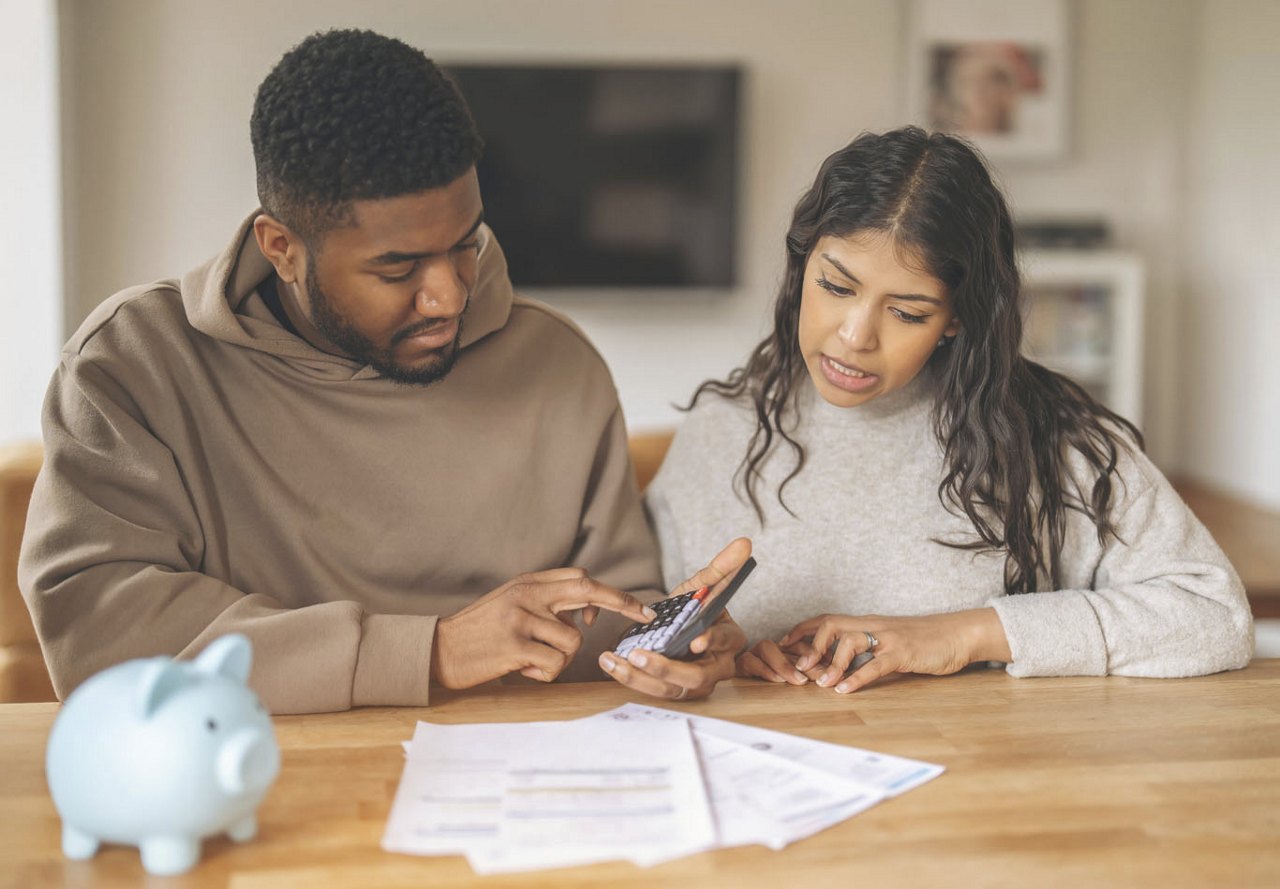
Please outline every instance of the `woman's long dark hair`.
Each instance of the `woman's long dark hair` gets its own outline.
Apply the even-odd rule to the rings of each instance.
[[[1116,533],[1110,515],[1117,462],[1126,434],[1141,448],[1143,439],[1134,425],[1096,402],[1079,385],[1022,356],[1021,290],[1012,222],[1005,200],[978,153],[960,138],[909,127],[878,135],[865,133],[824,161],[814,183],[797,204],[787,236],[787,268],[774,307],[774,330],[726,380],[708,380],[699,387],[689,407],[708,391],[732,398],[749,397],[758,420],[737,476],[758,516],[764,521],[758,493],[763,462],[781,438],[795,451],[796,465],[776,492],[784,508],[783,489],[804,467],[805,451],[783,425],[807,372],[797,341],[804,268],[819,239],[875,232],[890,235],[897,246],[921,258],[925,271],[946,285],[960,328],[948,347],[936,349],[923,371],[937,380],[933,425],[944,454],[945,474],[937,493],[946,508],[969,518],[979,539],[949,546],[1006,553],[1005,588],[1008,594],[1036,591],[1042,578],[1055,590],[1061,586],[1060,560],[1068,509],[1082,512],[1094,523],[1100,543]],[[1087,495],[1071,482],[1067,462],[1072,451],[1082,456],[1095,480]]]

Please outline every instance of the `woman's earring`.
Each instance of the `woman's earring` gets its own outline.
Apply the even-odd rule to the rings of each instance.
[[[940,338],[937,344],[938,347],[942,347],[947,345],[951,342],[951,337],[944,336]]]

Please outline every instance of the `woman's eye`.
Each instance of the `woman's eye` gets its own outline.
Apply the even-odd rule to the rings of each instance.
[[[901,320],[907,323],[916,324],[922,324],[930,315],[916,315],[893,307],[890,311]]]
[[[847,288],[841,287],[831,282],[822,275],[814,281],[821,288],[837,296],[849,296],[853,294],[852,290]]]
[[[480,247],[478,238],[470,241],[458,244],[453,249],[454,253],[459,253],[476,250]]]

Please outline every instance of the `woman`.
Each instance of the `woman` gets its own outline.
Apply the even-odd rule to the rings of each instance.
[[[760,566],[731,604],[753,647],[738,659],[738,673],[799,685],[811,680],[846,693],[891,672],[951,673],[975,662],[1002,661],[1012,675],[1093,675],[1184,676],[1242,667],[1251,657],[1251,616],[1239,579],[1216,544],[1142,452],[1140,432],[1065,378],[1020,355],[1023,316],[1011,218],[1004,199],[976,151],[959,138],[907,128],[880,135],[864,134],[829,158],[796,208],[787,239],[787,269],[774,309],[774,330],[726,380],[704,382],[646,499],[660,536],[667,578],[685,577],[727,538],[749,535]]]

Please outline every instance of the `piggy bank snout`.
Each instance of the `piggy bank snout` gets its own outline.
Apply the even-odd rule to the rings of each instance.
[[[218,752],[216,766],[218,782],[224,792],[235,795],[265,791],[278,774],[280,762],[278,747],[272,733],[256,727],[246,727],[238,730],[227,739]]]

